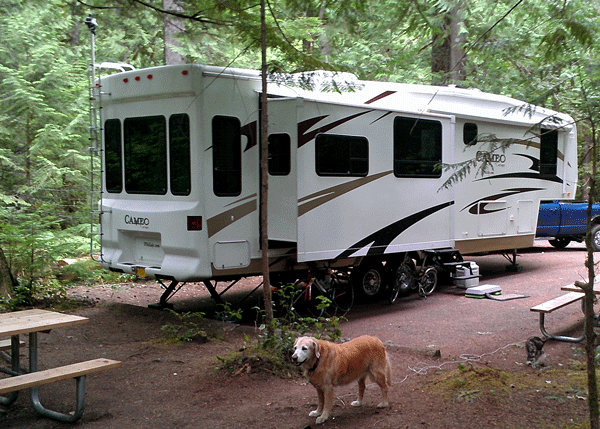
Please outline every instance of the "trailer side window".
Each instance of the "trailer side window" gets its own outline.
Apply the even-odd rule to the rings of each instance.
[[[316,168],[317,174],[321,176],[366,176],[368,172],[369,161],[368,156],[368,141],[366,137],[326,134],[317,134],[315,142]]]
[[[241,194],[242,175],[241,162],[241,123],[236,117],[215,116],[212,121],[213,176],[213,190],[216,196],[237,196]]]
[[[465,145],[473,145],[477,143],[478,128],[476,123],[465,123],[463,126],[463,141]]]
[[[270,175],[279,176],[284,176],[290,173],[291,140],[289,135],[281,133],[282,134],[270,134],[268,138],[268,170]]]
[[[437,169],[436,165],[440,164],[442,160],[442,124],[438,121],[413,118],[399,117],[394,118],[394,173],[396,177],[421,177],[434,178],[441,177],[441,170]]]
[[[108,119],[104,125],[104,143],[106,190],[110,193],[121,193],[123,188],[122,177],[122,158],[121,135],[121,122],[117,119]]]
[[[191,191],[191,177],[190,154],[190,122],[188,114],[176,114],[169,117],[169,144],[170,166],[170,185],[172,194],[182,196],[189,195]]]
[[[137,194],[147,194],[164,195],[167,191],[167,162],[166,139],[166,120],[164,116],[151,116],[147,117],[127,118],[124,122],[125,183],[125,188],[128,193]]]
[[[558,140],[558,130],[541,129],[540,142],[540,175],[545,176],[556,176],[557,170]]]

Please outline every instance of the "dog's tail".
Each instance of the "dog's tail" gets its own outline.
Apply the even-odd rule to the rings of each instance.
[[[388,357],[387,358],[387,353],[386,355],[386,367],[385,369],[386,383],[388,386],[392,386],[392,367]]]

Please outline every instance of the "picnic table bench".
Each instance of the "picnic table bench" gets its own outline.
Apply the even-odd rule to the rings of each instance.
[[[85,406],[85,375],[121,366],[121,362],[102,358],[44,370],[38,372],[38,346],[37,335],[39,331],[47,333],[54,328],[76,325],[87,322],[88,318],[43,310],[34,309],[9,313],[0,314],[0,338],[10,335],[11,339],[0,342],[0,349],[11,351],[11,369],[0,368],[0,371],[11,376],[0,380],[0,395],[10,393],[8,397],[0,396],[0,404],[7,406],[13,403],[17,398],[19,390],[29,389],[31,400],[34,410],[43,416],[63,422],[75,422],[82,416]],[[40,402],[38,391],[38,386],[72,378],[76,379],[76,401],[74,414],[66,414],[47,409]],[[24,344],[19,338],[19,334],[29,334],[29,373],[23,373],[20,363],[19,348]]]
[[[567,336],[550,334],[545,327],[545,315],[551,313],[572,303],[582,301],[585,295],[582,289],[574,284],[571,284],[561,287],[561,290],[567,292],[567,293],[535,306],[530,309],[531,311],[539,313],[539,317],[540,329],[543,335],[550,339],[571,342],[579,342],[586,338],[584,334],[578,337]],[[600,294],[600,285],[596,284],[594,286],[594,292],[596,295]]]

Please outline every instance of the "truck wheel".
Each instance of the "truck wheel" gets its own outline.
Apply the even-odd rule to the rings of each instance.
[[[592,247],[594,251],[600,251],[600,224],[596,224],[591,227],[591,229]]]
[[[549,240],[549,244],[556,248],[561,249],[565,248],[571,241],[570,239],[566,238],[555,238],[557,239]]]
[[[357,293],[362,297],[371,300],[375,299],[381,290],[384,282],[384,266],[379,262],[369,262],[353,269],[351,277],[351,281],[355,288]]]

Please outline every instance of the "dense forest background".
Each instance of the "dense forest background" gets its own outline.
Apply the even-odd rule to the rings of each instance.
[[[90,253],[90,185],[88,71],[90,60],[90,32],[83,21],[92,12],[99,26],[96,32],[96,61],[126,62],[138,68],[185,61],[214,65],[260,69],[260,9],[257,1],[235,0],[88,0],[4,0],[0,6],[0,265],[2,275],[15,286],[19,299],[26,300],[45,290],[56,290],[55,262],[62,258],[73,258]],[[600,41],[596,29],[600,27],[600,3],[596,0],[394,0],[270,0],[267,4],[267,37],[269,70],[291,72],[319,69],[350,71],[362,79],[430,84],[454,84],[506,95],[570,114],[578,123],[580,147],[580,198],[590,190],[590,162],[600,109]]]

